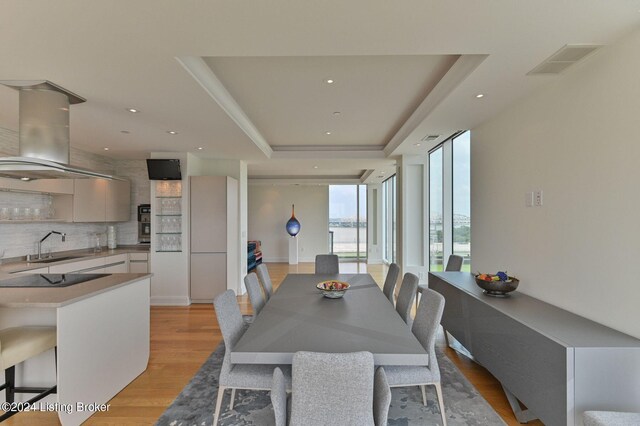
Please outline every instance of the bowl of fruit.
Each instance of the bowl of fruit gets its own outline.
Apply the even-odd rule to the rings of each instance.
[[[329,281],[324,281],[317,284],[316,287],[323,295],[323,296],[331,299],[335,299],[342,298],[351,285],[346,282],[339,281],[333,280],[327,280]]]
[[[517,278],[510,276],[505,272],[500,271],[495,274],[489,274],[479,273],[475,275],[475,280],[478,286],[483,289],[486,295],[496,297],[507,297],[509,292],[515,291],[518,286],[519,282]]]

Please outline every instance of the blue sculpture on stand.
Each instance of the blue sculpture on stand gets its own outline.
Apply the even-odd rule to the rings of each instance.
[[[286,224],[286,229],[290,236],[294,237],[300,232],[301,226],[300,222],[296,219],[294,211],[294,205],[292,205],[292,215],[291,217]]]

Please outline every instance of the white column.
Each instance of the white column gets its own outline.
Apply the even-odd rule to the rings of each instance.
[[[402,273],[411,272],[419,277],[421,283],[426,283],[429,267],[428,234],[429,230],[428,219],[428,155],[403,155],[399,161],[398,184],[398,260]]]
[[[295,235],[294,237],[289,237],[289,264],[296,265],[298,264],[298,239]]]
[[[383,207],[382,192],[382,184],[367,184],[367,241],[368,243],[367,264],[378,264],[382,263],[382,211]]]

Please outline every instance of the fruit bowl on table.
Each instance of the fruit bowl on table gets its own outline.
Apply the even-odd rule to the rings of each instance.
[[[316,287],[323,295],[325,297],[332,299],[342,298],[351,285],[346,282],[334,280],[327,280],[317,284]]]
[[[494,297],[507,297],[509,293],[517,289],[520,281],[516,278],[508,275],[504,272],[499,272],[496,274],[476,274],[475,277],[476,284],[483,289],[486,295]]]

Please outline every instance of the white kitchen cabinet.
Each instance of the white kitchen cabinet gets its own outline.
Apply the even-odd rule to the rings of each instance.
[[[131,219],[130,181],[125,181],[113,180],[111,181],[107,181],[106,190],[106,205],[105,220],[108,222],[125,222]]]
[[[73,209],[73,222],[104,222],[106,219],[106,194],[107,180],[103,179],[74,179],[74,186]]]
[[[105,266],[104,273],[129,273],[129,259],[127,254],[123,254],[121,255],[110,256],[105,258]]]
[[[49,266],[49,272],[57,274],[68,273],[104,273],[105,260],[104,256],[99,258],[94,258],[86,260],[82,260],[58,265],[53,265]]]
[[[149,273],[148,253],[129,253],[129,273]]]
[[[99,179],[74,179],[74,185],[73,208],[73,222],[105,222],[128,221],[131,215],[130,186],[130,182],[126,181]]]
[[[240,268],[238,204],[239,189],[237,179],[225,176],[191,176],[190,181],[190,263],[191,270],[190,283],[190,294],[192,302],[211,302],[215,296],[231,288],[238,292]]]

